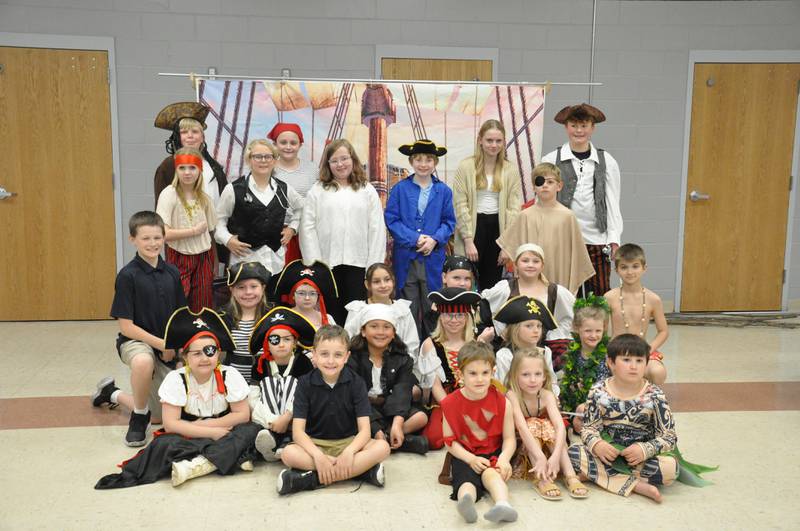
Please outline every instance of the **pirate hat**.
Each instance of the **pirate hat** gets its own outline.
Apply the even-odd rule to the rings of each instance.
[[[591,121],[594,123],[600,123],[606,120],[604,113],[597,108],[591,105],[582,102],[581,104],[565,107],[558,112],[554,118],[554,121],[561,124],[565,124],[570,120],[575,120],[582,121],[586,120]]]
[[[447,153],[447,149],[444,147],[437,147],[434,142],[426,139],[420,139],[411,144],[407,144],[401,145],[398,149],[403,155],[412,156],[418,154],[426,154],[441,157]]]
[[[268,284],[272,274],[259,262],[240,262],[226,269],[227,278],[226,282],[228,286],[232,286],[240,281],[248,279],[255,279],[261,281],[264,285]]]
[[[454,270],[466,270],[470,271],[474,274],[475,272],[473,263],[466,257],[462,256],[454,255],[452,256],[447,256],[444,263],[442,271],[444,273]]]
[[[256,356],[261,349],[261,355],[256,359],[255,368],[262,375],[264,371],[264,363],[274,361],[269,349],[270,342],[269,338],[273,331],[279,329],[288,330],[296,339],[301,348],[310,349],[313,344],[315,330],[313,325],[303,316],[290,308],[279,306],[272,309],[260,319],[254,328],[249,340],[249,349],[252,355]]]
[[[436,305],[437,310],[441,313],[472,313],[474,309],[482,298],[478,293],[461,288],[453,287],[446,287],[428,294],[428,299]]]
[[[325,264],[321,262],[316,262],[310,266],[305,265],[298,259],[287,264],[281,272],[275,287],[274,300],[279,304],[293,304],[293,292],[302,283],[306,283],[318,290],[322,298],[320,310],[324,301],[330,301],[338,297],[338,290],[331,269]]]
[[[493,318],[494,320],[507,325],[518,323],[530,320],[537,320],[541,322],[545,332],[555,329],[557,324],[555,319],[545,304],[538,300],[524,295],[520,295],[509,299],[498,311]]]
[[[164,107],[156,116],[154,124],[155,127],[171,131],[174,130],[175,125],[183,118],[191,118],[196,120],[201,123],[204,130],[206,127],[205,120],[211,108],[198,102],[177,102]]]
[[[219,314],[210,308],[204,307],[199,313],[193,313],[187,305],[175,311],[171,316],[167,324],[165,334],[165,348],[170,349],[184,349],[193,341],[199,337],[212,337],[216,340],[218,348],[223,351],[230,352],[235,348],[231,333]]]

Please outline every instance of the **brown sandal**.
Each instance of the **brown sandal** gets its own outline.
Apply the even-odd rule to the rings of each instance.
[[[537,492],[543,499],[551,501],[558,501],[563,499],[560,489],[555,483],[544,480],[540,480],[533,483],[534,487]],[[558,491],[558,495],[547,495],[548,491]]]
[[[566,487],[570,496],[575,499],[583,499],[588,498],[588,490],[586,486],[575,476],[565,476],[563,480]],[[583,494],[578,494],[577,491],[581,489],[587,492]]]

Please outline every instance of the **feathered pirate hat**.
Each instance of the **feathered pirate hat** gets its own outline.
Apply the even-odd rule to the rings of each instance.
[[[545,333],[556,328],[557,324],[555,319],[545,304],[538,300],[524,295],[520,295],[509,299],[498,311],[493,318],[494,320],[507,325],[518,323],[530,320],[537,320],[541,322]]]
[[[401,145],[398,149],[400,153],[409,156],[420,154],[426,154],[441,157],[447,153],[447,149],[444,147],[437,147],[434,142],[427,139],[420,139],[411,144],[407,144]]]
[[[461,288],[453,287],[446,287],[439,290],[429,293],[428,298],[431,302],[435,303],[437,311],[441,313],[472,313],[482,298],[478,293]]]
[[[200,103],[194,102],[178,102],[166,106],[157,114],[154,124],[155,127],[167,130],[172,131],[182,118],[191,118],[196,120],[206,129],[205,121],[210,111],[209,107]]]
[[[296,339],[298,344],[303,348],[310,349],[313,344],[315,329],[312,323],[298,312],[290,308],[282,306],[278,306],[273,308],[263,316],[255,326],[249,340],[249,349],[252,355],[256,356],[260,350],[264,349],[256,362],[256,370],[262,375],[264,362],[272,362],[273,358],[269,350],[270,342],[270,336],[274,330],[280,329],[289,331]]]
[[[170,349],[185,349],[191,342],[201,337],[210,337],[214,339],[219,349],[230,353],[235,348],[233,339],[229,330],[219,314],[210,308],[205,307],[198,313],[192,313],[187,305],[175,311],[170,317],[166,327],[165,336],[165,348]]]

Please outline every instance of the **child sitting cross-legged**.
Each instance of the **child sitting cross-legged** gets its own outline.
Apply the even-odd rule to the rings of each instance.
[[[474,523],[477,519],[475,504],[487,490],[495,502],[494,506],[484,514],[484,518],[492,522],[513,521],[517,520],[517,512],[509,503],[507,482],[512,472],[510,461],[516,448],[513,414],[507,398],[491,384],[494,367],[494,355],[490,346],[479,341],[471,341],[460,348],[458,363],[463,377],[463,386],[443,399],[441,405],[443,416],[443,432],[448,451],[452,458],[452,492],[451,499],[458,500],[458,511],[467,523]]]
[[[657,486],[671,484],[678,476],[678,463],[674,457],[662,454],[673,449],[677,441],[672,413],[663,391],[645,379],[645,371],[650,353],[650,346],[641,338],[632,334],[621,334],[608,343],[608,360],[613,376],[596,384],[589,393],[581,435],[582,443],[570,446],[568,453],[575,471],[608,491],[624,496],[635,492],[661,503],[662,497]],[[621,456],[630,473],[619,471],[616,462]]]
[[[270,310],[255,326],[249,341],[249,348],[254,360],[249,399],[253,421],[266,429],[260,431],[255,441],[256,448],[267,461],[278,461],[280,452],[292,440],[291,434],[294,399],[299,378],[313,370],[313,365],[303,351],[312,347],[315,328],[304,316],[289,308],[279,306]]]
[[[95,489],[120,488],[152,483],[171,474],[173,486],[178,486],[187,480],[217,471],[221,475],[231,475],[238,469],[253,471],[252,460],[255,456],[254,442],[260,427],[250,421],[250,412],[247,400],[248,390],[247,383],[238,371],[220,364],[220,352],[232,350],[233,342],[230,333],[219,315],[206,307],[199,313],[192,313],[187,306],[174,312],[167,324],[165,342],[167,348],[180,349],[184,366],[167,374],[159,389],[162,404],[164,429],[155,433],[153,441],[141,452],[131,459],[123,463],[121,473],[108,475],[98,480]]]
[[[553,501],[561,499],[561,490],[552,482],[561,471],[570,495],[574,498],[587,498],[587,490],[575,475],[566,451],[566,439],[565,428],[561,418],[556,398],[550,389],[551,384],[542,349],[537,347],[519,351],[515,353],[508,375],[507,385],[509,389],[507,397],[513,409],[515,422],[522,444],[518,449],[513,461],[513,477],[533,480],[535,488],[542,498]]]
[[[351,353],[348,364],[362,379],[367,387],[372,411],[370,418],[372,435],[377,439],[386,440],[394,450],[425,454],[428,450],[428,440],[418,433],[425,427],[428,418],[412,395],[419,382],[413,372],[414,362],[396,331],[400,308],[381,304],[370,304],[359,310],[359,333],[351,341]]]
[[[380,487],[384,485],[385,479],[382,461],[388,457],[391,450],[387,441],[372,439],[370,433],[370,419],[371,409],[365,384],[346,364],[350,353],[348,348],[349,338],[343,328],[335,325],[323,325],[315,334],[312,356],[316,368],[299,379],[294,402],[292,434],[294,441],[283,450],[280,458],[287,467],[278,476],[277,487],[279,495],[313,489],[350,479],[360,479]]]

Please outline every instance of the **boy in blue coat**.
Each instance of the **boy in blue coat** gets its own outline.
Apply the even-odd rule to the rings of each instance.
[[[413,143],[400,146],[399,151],[408,157],[414,173],[398,183],[391,189],[384,215],[387,226],[393,238],[393,264],[398,292],[411,302],[411,310],[422,338],[422,317],[429,310],[428,293],[439,289],[442,284],[441,273],[445,258],[445,248],[454,230],[456,221],[450,188],[434,175],[438,159],[447,152],[446,148],[437,146],[430,140],[422,139]]]

